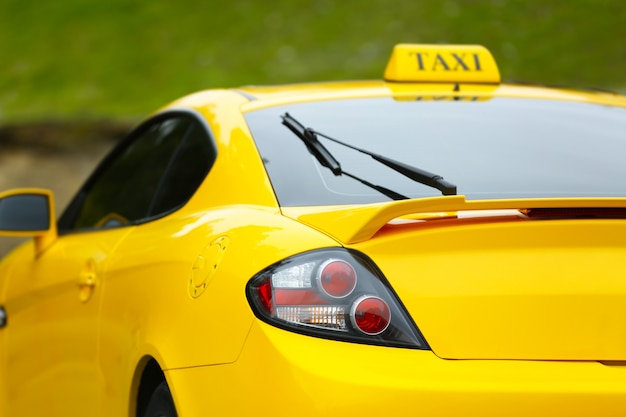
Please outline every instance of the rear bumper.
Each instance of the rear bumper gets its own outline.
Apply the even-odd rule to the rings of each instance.
[[[179,415],[183,417],[214,415],[295,416],[357,416],[361,417],[389,415],[512,417],[519,416],[626,416],[626,365],[609,366],[594,362],[563,362],[444,360],[437,357],[430,351],[377,347],[318,339],[291,333],[257,322],[252,328],[243,351],[237,361],[231,364],[172,370],[165,371]]]

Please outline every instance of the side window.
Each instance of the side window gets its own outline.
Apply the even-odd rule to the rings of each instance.
[[[60,230],[113,227],[141,223],[166,214],[184,205],[191,197],[206,176],[216,156],[215,147],[205,125],[190,113],[178,112],[170,114],[161,115],[139,127],[129,138],[119,145],[103,163],[77,196],[60,219],[59,226]]]
[[[172,159],[166,176],[162,178],[161,184],[153,200],[149,215],[154,216],[173,210],[186,202],[192,195],[206,176],[215,158],[215,151],[211,146],[203,126],[199,124],[191,124],[183,142]]]

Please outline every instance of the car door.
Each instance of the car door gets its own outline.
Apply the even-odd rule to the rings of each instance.
[[[7,325],[3,330],[5,349],[2,373],[5,387],[5,414],[13,416],[50,415],[81,416],[98,414],[98,405],[107,387],[98,364],[99,314],[101,299],[106,283],[108,262],[125,236],[139,225],[172,211],[187,200],[179,200],[176,207],[160,204],[164,180],[179,146],[188,137],[195,119],[181,111],[158,116],[145,123],[113,150],[79,192],[59,220],[59,237],[44,251],[36,256],[32,246],[27,245],[11,256],[4,296]],[[173,192],[183,191],[190,185],[179,185]]]
[[[128,231],[121,229],[93,233],[77,234],[61,237],[37,258],[30,244],[26,246],[14,256],[10,276],[5,288],[5,308],[8,324],[3,330],[5,339],[4,374],[6,397],[6,415],[17,416],[46,415],[90,415],[98,395],[99,383],[98,371],[94,365],[96,361],[97,331],[96,327],[99,297],[102,291],[102,279],[106,262],[117,243]]]

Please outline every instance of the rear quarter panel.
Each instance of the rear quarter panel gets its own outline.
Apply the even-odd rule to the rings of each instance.
[[[335,241],[307,227],[285,218],[274,209],[240,206],[220,209],[181,218],[164,219],[135,228],[118,249],[106,272],[100,324],[100,367],[107,385],[104,389],[103,408],[110,414],[119,415],[133,400],[130,387],[138,383],[133,380],[138,365],[147,357],[154,357],[164,370],[233,363],[239,355],[254,317],[245,297],[245,285],[254,274],[269,265],[290,255],[320,247],[337,246]],[[220,256],[212,258],[212,245],[217,239],[225,248]],[[205,268],[202,277],[193,276],[198,267]],[[193,290],[205,282],[207,287],[195,294]],[[208,265],[198,258],[207,253]]]

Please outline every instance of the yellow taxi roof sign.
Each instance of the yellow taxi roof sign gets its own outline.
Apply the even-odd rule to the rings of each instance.
[[[489,50],[481,45],[458,45],[398,44],[394,48],[384,74],[384,80],[392,82],[429,82],[500,83],[501,79],[496,62]]]

